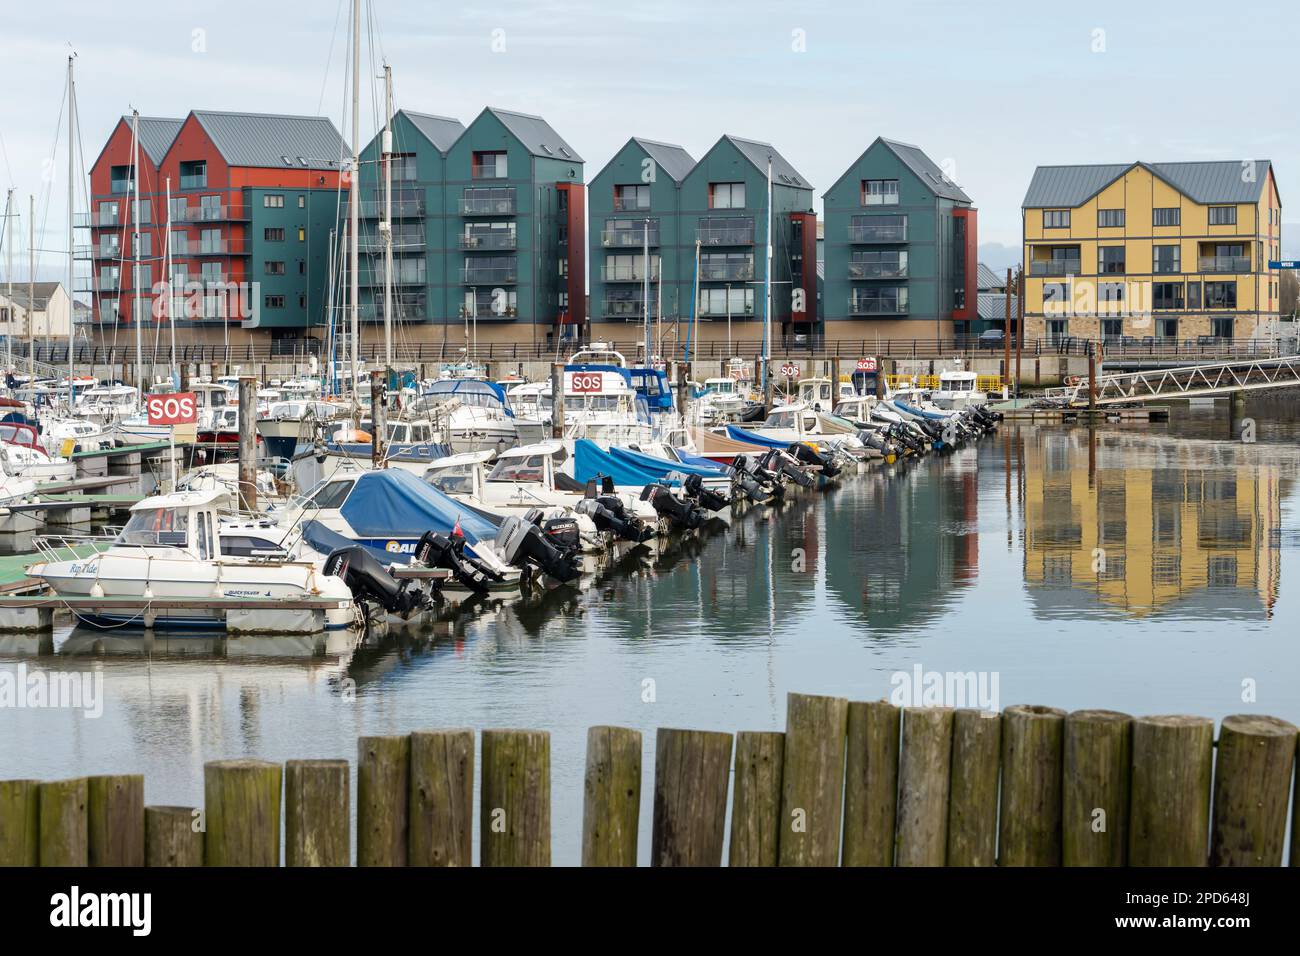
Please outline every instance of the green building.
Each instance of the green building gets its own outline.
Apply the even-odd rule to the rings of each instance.
[[[754,344],[763,337],[768,162],[772,171],[772,340],[812,328],[816,314],[816,226],[812,187],[771,145],[725,135],[697,162],[681,147],[633,137],[592,180],[589,199],[591,224],[590,257],[591,338],[626,343],[641,343],[647,285],[650,298],[648,310],[660,337],[654,351],[666,357],[684,356],[688,340],[695,336],[704,354],[723,356],[729,342]],[[699,253],[699,300],[693,304],[697,246]],[[648,276],[645,255],[647,225],[649,253]]]
[[[455,119],[399,110],[392,120],[392,213],[394,336],[401,343],[442,343],[452,359],[466,346],[506,342],[548,345],[557,337],[574,337],[585,321],[585,203],[582,159],[542,118],[488,107],[467,128]],[[379,226],[384,214],[383,133],[364,148],[360,170],[361,321],[366,324],[383,323],[384,245]],[[375,334],[363,328],[363,341]]]
[[[932,340],[979,332],[977,288],[977,212],[970,199],[920,148],[878,137],[824,195],[824,267],[823,336],[826,341],[913,339]]]

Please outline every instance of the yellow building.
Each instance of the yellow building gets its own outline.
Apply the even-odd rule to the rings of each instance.
[[[1022,206],[1026,287],[1025,340],[1073,338],[1195,343],[1209,337],[1241,340],[1267,336],[1279,313],[1279,282],[1267,262],[1281,258],[1281,205],[1270,161],[1242,161],[1037,167]]]

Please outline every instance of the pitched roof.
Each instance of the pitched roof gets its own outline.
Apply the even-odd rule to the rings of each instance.
[[[979,319],[988,320],[1006,320],[1007,306],[1005,293],[977,293]],[[1013,294],[1010,298],[1011,317],[1016,318],[1018,313],[1018,297]]]
[[[1074,207],[1080,206],[1134,167],[1143,167],[1198,204],[1256,202],[1272,165],[1268,160],[1255,161],[1249,169],[1253,177],[1242,176],[1247,169],[1240,160],[1173,163],[1144,163],[1061,166],[1041,166],[1036,169],[1022,205],[1023,208]]]
[[[981,290],[990,289],[1003,289],[1006,285],[1006,280],[1005,276],[1001,276],[981,261],[978,265],[977,288]]]
[[[415,112],[407,109],[397,111],[406,117],[429,142],[442,152],[446,152],[466,128],[460,120],[449,117]]]
[[[941,168],[931,160],[925,152],[917,146],[887,139],[881,136],[878,140],[891,150],[932,192],[941,197],[960,202],[971,203],[971,198],[945,174]]]
[[[675,181],[680,183],[686,175],[695,165],[695,161],[683,147],[673,144],[663,143],[638,137],[631,138]]]
[[[490,107],[485,110],[491,113],[535,156],[580,162],[585,162],[568,143],[541,117]]]
[[[766,176],[768,159],[771,158],[773,184],[792,186],[796,188],[813,188],[810,182],[800,174],[794,168],[771,144],[746,139],[729,134],[724,134],[723,138],[731,143],[758,169]]]
[[[341,136],[328,118],[320,117],[196,110],[191,113],[204,128],[216,148],[229,165],[241,167],[337,169],[343,156],[350,153]]]
[[[32,283],[32,289],[36,310],[44,309],[53,293],[62,287],[62,283],[58,281],[47,281]],[[13,287],[12,302],[17,306],[27,310],[29,304],[28,291],[29,287],[28,283],[15,281]],[[0,297],[7,297],[4,292],[0,290]]]
[[[139,145],[155,166],[159,164],[172,144],[184,121],[182,118],[148,117],[140,116],[139,121]],[[129,130],[132,124],[132,116],[126,115],[122,118]]]

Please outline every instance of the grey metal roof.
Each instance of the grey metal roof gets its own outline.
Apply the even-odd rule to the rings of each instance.
[[[541,117],[501,109],[489,106],[486,110],[496,116],[519,141],[535,156],[578,162],[584,162],[581,156]]]
[[[1026,208],[1078,207],[1130,170],[1140,165],[1198,204],[1252,202],[1258,199],[1271,165],[1269,160],[1254,161],[1248,168],[1240,160],[1176,163],[1136,163],[1070,166],[1044,166],[1036,168],[1022,206]]]
[[[772,170],[773,184],[809,189],[813,188],[810,182],[797,171],[771,144],[746,139],[726,133],[723,138],[730,142],[757,168],[766,176],[768,158],[772,160]]]
[[[959,202],[972,203],[970,197],[946,175],[938,165],[933,162],[923,150],[916,146],[886,139],[881,136],[880,141],[896,154],[927,187],[938,196]]]
[[[192,114],[204,128],[217,150],[229,165],[244,167],[338,169],[341,157],[351,153],[329,118],[320,117],[207,111],[196,111]]]
[[[981,261],[978,265],[977,288],[981,290],[996,289],[1003,289],[1006,285],[1006,280],[1005,275],[1001,276]]]
[[[62,283],[58,281],[47,281],[31,283],[36,312],[46,308],[49,300],[58,289],[62,288]],[[26,281],[15,280],[13,286],[12,303],[17,306],[27,310],[30,301],[28,297],[29,285]],[[0,297],[6,297],[4,292],[0,290]]]
[[[405,116],[429,142],[442,152],[446,152],[466,128],[460,120],[450,117],[415,112],[407,109],[397,111]]]
[[[633,136],[634,141],[675,181],[680,183],[694,166],[696,162],[683,147],[673,144],[664,143]]]
[[[140,116],[139,121],[139,145],[156,167],[160,163],[173,142],[183,123],[184,119],[159,117],[148,117]],[[123,119],[129,129],[132,124],[132,116],[126,114]]]
[[[987,320],[1006,320],[1006,293],[978,293],[978,314],[980,319]],[[1016,318],[1018,311],[1018,297],[1013,294],[1010,298],[1011,317]]]

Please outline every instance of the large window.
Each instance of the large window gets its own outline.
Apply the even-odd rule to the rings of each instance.
[[[1227,282],[1204,282],[1204,307],[1208,309],[1235,309],[1237,305],[1237,284],[1234,280]]]
[[[1125,209],[1098,209],[1098,228],[1122,228],[1125,224]]]
[[[1191,310],[1197,310],[1202,308],[1201,297],[1201,293],[1202,287],[1200,282],[1189,282],[1187,285],[1187,308]]]
[[[1066,283],[1049,282],[1043,284],[1043,302],[1044,312],[1062,312],[1070,302],[1070,285]]]
[[[711,252],[702,254],[700,258],[700,281],[747,281],[754,278],[754,258],[752,252]]]
[[[904,286],[883,286],[853,289],[850,299],[850,313],[855,314],[904,314],[908,312],[908,289]]]
[[[1117,340],[1121,338],[1123,334],[1123,319],[1101,319],[1101,331],[1103,339],[1108,340]]]
[[[132,187],[131,166],[127,165],[111,166],[110,173],[110,188],[112,193],[126,193],[131,191]]]
[[[899,203],[899,180],[865,180],[862,182],[861,195],[862,205],[895,205]]]
[[[1181,273],[1180,252],[1180,246],[1176,244],[1153,246],[1153,273]]]
[[[187,542],[188,511],[164,508],[133,512],[115,542],[120,545],[186,548]]]
[[[473,152],[472,163],[472,178],[479,179],[507,178],[507,154],[503,151],[497,151],[487,152]]]
[[[264,208],[284,208],[284,196],[281,194],[266,194],[264,197]]]
[[[907,276],[908,254],[907,250],[889,249],[856,251],[852,253],[849,268],[849,276],[853,279],[891,278],[899,278]]]
[[[1234,333],[1234,319],[1231,317],[1216,317],[1212,319],[1212,333],[1216,338],[1231,339]]]
[[[1235,225],[1237,222],[1237,210],[1235,206],[1211,206],[1208,211],[1209,215],[1209,225]]]
[[[620,210],[649,209],[651,204],[650,186],[646,184],[636,184],[632,185],[614,185],[614,210]]]
[[[709,183],[709,207],[716,209],[745,208],[745,183]]]
[[[418,176],[416,158],[416,154],[395,154],[391,157],[392,167],[392,177],[394,181],[403,182],[415,182]],[[303,197],[299,196],[301,208]]]
[[[700,290],[700,315],[715,316],[752,316],[754,312],[754,290],[749,288],[709,288]]]
[[[1122,303],[1124,300],[1124,283],[1120,282],[1102,282],[1098,284],[1098,299],[1099,303]]]
[[[1098,274],[1123,274],[1126,270],[1125,246],[1098,246]]]
[[[1043,210],[1043,228],[1070,228],[1070,210]]]
[[[1176,207],[1153,208],[1153,226],[1160,227],[1175,227],[1180,225],[1180,208]]]
[[[1152,309],[1184,309],[1183,283],[1157,282],[1152,284]]]
[[[206,161],[184,161],[180,163],[180,189],[186,189],[207,188]]]

